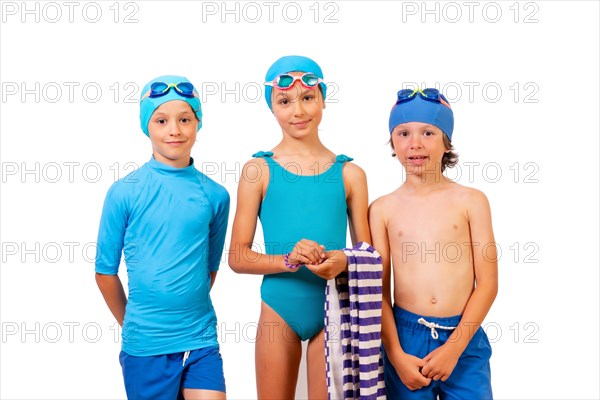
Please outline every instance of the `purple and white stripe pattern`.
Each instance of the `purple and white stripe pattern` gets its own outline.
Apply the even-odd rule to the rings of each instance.
[[[330,400],[349,399],[373,400],[386,399],[381,351],[382,280],[382,267],[381,256],[369,243],[360,242],[351,249],[343,249],[348,259],[348,271],[327,282],[325,309],[325,353],[326,353],[328,396]]]

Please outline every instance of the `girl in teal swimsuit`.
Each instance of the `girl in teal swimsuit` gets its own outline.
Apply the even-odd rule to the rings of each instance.
[[[256,370],[258,399],[294,399],[301,356],[301,341],[309,340],[307,354],[308,398],[327,399],[324,345],[324,308],[326,280],[334,277],[347,268],[346,256],[339,249],[345,248],[348,221],[353,242],[370,242],[367,214],[368,202],[366,177],[364,171],[344,155],[335,155],[321,143],[318,133],[326,91],[321,68],[311,59],[299,56],[286,56],[276,61],[266,74],[265,99],[282,129],[283,139],[270,151],[257,152],[244,166],[238,190],[237,208],[233,229],[228,263],[235,272],[264,275],[261,291],[261,312],[256,341]],[[261,221],[264,235],[265,254],[251,250],[258,217]]]

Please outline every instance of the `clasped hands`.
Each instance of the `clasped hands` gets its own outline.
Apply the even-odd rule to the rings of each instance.
[[[296,272],[304,264],[310,271],[324,279],[328,280],[334,278],[347,268],[347,258],[345,254],[342,250],[325,251],[325,246],[311,240],[303,239],[295,244],[293,249],[288,255],[288,263],[297,267],[288,269],[289,272]]]
[[[457,363],[461,353],[455,348],[446,343],[434,350],[422,359],[411,355],[405,354],[399,362],[394,364],[395,368],[402,382],[411,390],[416,390],[429,385],[432,380],[436,381],[440,380],[445,381],[449,378]]]

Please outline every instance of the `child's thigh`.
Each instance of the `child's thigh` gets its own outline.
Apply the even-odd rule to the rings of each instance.
[[[441,387],[442,391],[440,398],[445,400],[462,399],[475,399],[484,400],[493,398],[491,384],[491,373],[489,360],[491,356],[491,347],[486,335],[480,327],[469,343],[469,344],[461,356],[455,368],[447,381],[442,383]]]
[[[226,396],[225,392],[215,391],[210,390],[188,389],[182,389],[182,393],[184,400],[225,400]]]
[[[299,338],[280,316],[263,302],[255,346],[256,352],[255,364],[259,398],[293,398],[295,394],[295,389],[301,357],[302,346]]]
[[[218,347],[208,347],[191,351],[188,358],[185,363],[184,371],[181,383],[181,388],[186,389],[194,389],[194,392],[201,391],[212,391],[225,393],[226,391],[223,369],[223,361]],[[217,398],[215,397],[192,397],[191,391],[186,398]]]
[[[121,352],[119,358],[122,367],[127,397],[131,399],[174,399],[178,398],[183,368],[181,368],[183,353],[143,357],[132,356],[122,351]]]
[[[325,340],[324,330],[321,331],[309,340],[307,351],[307,371],[308,397],[311,399],[327,399],[328,395],[327,390],[325,351],[324,339]]]

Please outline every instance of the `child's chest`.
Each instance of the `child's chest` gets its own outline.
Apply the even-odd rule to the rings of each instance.
[[[455,209],[451,210],[444,207],[423,207],[418,209],[413,209],[399,210],[388,220],[388,234],[393,242],[434,243],[444,244],[452,242],[460,243],[469,241],[470,237],[468,218],[461,210]]]
[[[139,198],[132,210],[129,221],[131,226],[143,225],[144,231],[149,232],[169,231],[176,235],[191,236],[203,235],[207,233],[212,216],[212,211],[208,197],[202,188],[197,183],[176,182],[177,184],[168,182],[157,185],[150,185]]]

